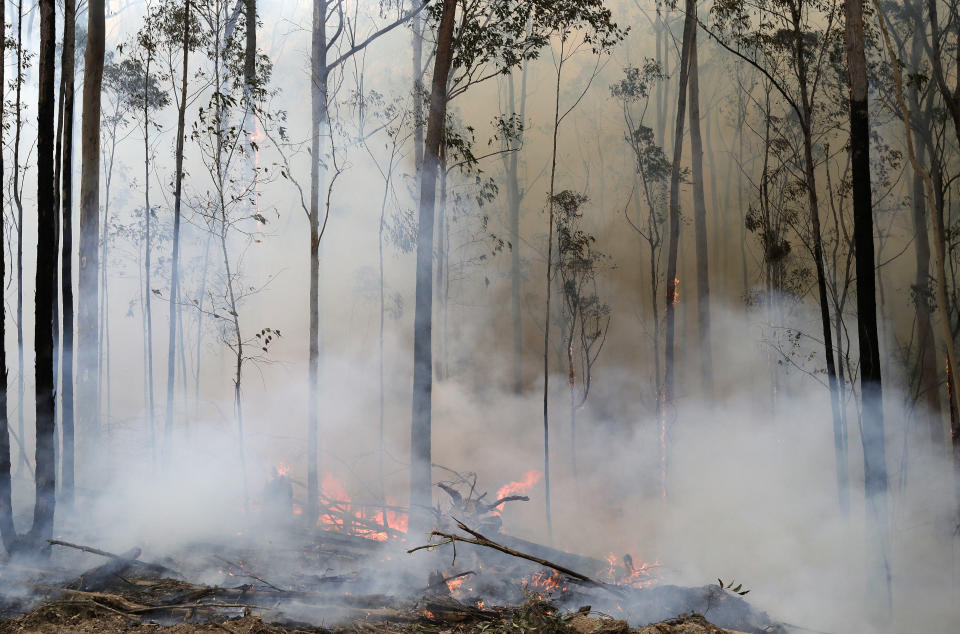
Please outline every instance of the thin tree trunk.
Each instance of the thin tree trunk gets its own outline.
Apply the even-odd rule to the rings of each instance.
[[[15,548],[16,534],[13,522],[10,442],[8,411],[8,372],[6,356],[6,303],[0,300],[0,541],[9,555]],[[0,214],[0,287],[6,283],[6,214]],[[5,66],[6,38],[0,38],[0,86],[5,86]],[[0,107],[0,147],[3,147],[4,109]],[[4,163],[3,152],[0,152],[0,183],[4,183]],[[0,24],[5,24],[5,13],[6,2],[0,2]],[[0,187],[0,210],[5,209],[3,193],[3,187]]]
[[[850,143],[856,275],[862,418],[860,427],[864,458],[865,493],[868,512],[868,534],[874,542],[876,574],[870,576],[874,584],[880,584],[887,611],[891,606],[891,573],[889,555],[889,530],[887,508],[887,480],[882,399],[881,365],[876,310],[876,283],[870,164],[870,136],[868,108],[868,82],[864,38],[864,29],[861,0],[845,0],[846,28],[846,49],[851,93],[850,112]]]
[[[184,144],[185,140],[185,115],[187,99],[190,32],[190,0],[186,0],[184,10],[183,52],[180,100],[178,111],[177,136],[176,141],[173,240],[171,267],[171,284],[169,314],[168,359],[165,427],[166,447],[167,452],[172,450],[175,368],[177,329],[180,319],[180,282],[179,275],[181,206],[182,202]],[[248,0],[248,12],[255,1]],[[250,29],[248,27],[248,46]]]
[[[666,498],[668,465],[667,444],[668,437],[667,410],[673,405],[675,394],[675,305],[677,301],[677,286],[678,252],[680,228],[680,176],[689,67],[693,34],[696,27],[696,0],[686,0],[686,12],[682,41],[672,167],[669,204],[669,221],[668,254],[665,307],[664,396],[664,413],[660,423],[661,465],[661,495]]]
[[[144,311],[146,323],[145,339],[146,343],[146,373],[148,406],[148,416],[151,448],[156,451],[155,406],[153,360],[152,311],[151,258],[151,222],[152,210],[150,202],[150,163],[149,130],[151,123],[149,116],[149,81],[151,62],[151,56],[148,52],[144,72],[143,96],[144,164],[145,192],[144,227],[145,232],[144,245]],[[171,303],[175,298],[171,297]]]
[[[702,390],[708,399],[712,398],[713,391],[712,352],[710,329],[710,295],[706,208],[704,185],[703,158],[703,146],[701,134],[699,96],[697,44],[696,27],[691,35],[688,66],[689,94],[689,115],[694,204],[694,217],[696,252],[697,286],[697,297],[700,357],[698,363],[700,368]]]
[[[54,128],[55,106],[54,89],[56,34],[55,0],[40,0],[41,34],[38,81],[37,202],[38,226],[37,259],[35,294],[35,324],[36,458],[35,485],[36,493],[31,540],[35,548],[43,552],[49,552],[45,540],[52,536],[55,507],[56,470],[55,453],[55,393],[53,359],[54,344],[53,331],[53,305],[49,300],[55,291],[57,280],[57,248],[55,230],[54,187]]]
[[[437,35],[437,43],[421,176],[416,267],[415,311],[414,322],[414,366],[411,435],[411,471],[410,486],[411,530],[426,529],[429,521],[428,511],[432,504],[431,447],[432,361],[432,327],[434,232],[434,217],[440,156],[447,105],[447,84],[453,56],[453,40],[457,0],[443,0],[442,14]]]
[[[20,175],[20,141],[23,127],[22,116],[23,52],[22,22],[23,16],[23,1],[18,0],[17,33],[17,75],[15,104],[14,177],[14,201],[17,207],[17,319],[18,375],[18,433],[22,443],[25,436],[25,404],[23,310],[23,289],[24,285],[23,266],[23,204]],[[20,452],[19,469],[29,466],[25,450],[21,445]]]
[[[838,498],[841,510],[845,515],[849,509],[849,501],[846,441],[846,431],[842,423],[833,338],[826,283],[825,258],[823,251],[821,227],[813,151],[813,107],[808,89],[805,41],[802,35],[802,16],[798,4],[791,6],[795,37],[797,72],[801,101],[801,126],[804,154],[804,167],[810,212],[813,246],[824,349],[827,368],[829,392],[833,421]]]
[[[99,445],[100,414],[96,397],[96,380],[97,357],[99,245],[99,199],[101,96],[105,40],[104,0],[88,0],[87,50],[85,54],[81,132],[81,163],[78,310],[77,352],[78,370],[76,398],[78,403],[79,440],[78,451],[81,460],[90,458],[88,452]]]
[[[244,76],[245,82],[248,87],[253,85],[256,79],[256,59],[257,41],[256,28],[257,24],[256,9],[256,0],[244,0],[245,4],[245,45],[244,68]]]
[[[69,508],[73,505],[75,468],[73,379],[74,351],[73,331],[74,325],[72,260],[73,256],[72,207],[73,165],[75,34],[76,10],[76,0],[64,0],[64,22],[63,49],[61,67],[64,111],[63,116],[63,150],[61,176],[62,191],[60,199],[62,214],[62,254],[61,258],[62,280],[63,324],[61,358],[62,363],[61,378],[61,419],[63,439],[62,454],[62,478],[61,487],[63,504]]]
[[[328,75],[327,64],[326,17],[328,4],[327,0],[314,0],[311,56],[312,78],[311,103],[311,182],[309,223],[310,230],[309,335],[308,437],[307,460],[308,464],[306,518],[311,526],[318,518],[319,483],[319,357],[320,353],[319,332],[319,250],[320,243],[321,135],[326,126],[327,118],[327,85]]]

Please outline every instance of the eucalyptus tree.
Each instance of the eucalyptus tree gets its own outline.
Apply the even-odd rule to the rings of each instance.
[[[555,265],[559,282],[565,333],[563,339],[567,367],[571,432],[570,441],[570,457],[574,478],[578,477],[576,412],[586,404],[591,388],[594,367],[605,342],[611,319],[610,306],[600,300],[597,279],[598,269],[607,256],[595,249],[596,238],[582,229],[583,207],[589,201],[585,195],[568,189],[556,194],[554,203],[558,211],[557,224],[557,261]]]
[[[96,447],[99,438],[100,416],[96,390],[98,321],[99,233],[99,217],[101,95],[105,50],[105,19],[104,0],[89,0],[87,6],[88,17],[82,100],[79,253],[77,328],[77,352],[78,368],[76,399],[80,406],[78,414],[79,449]],[[81,451],[81,459],[90,458]]]
[[[448,103],[477,84],[508,72],[526,60],[535,59],[554,37],[564,42],[580,31],[582,44],[597,51],[608,48],[620,39],[622,32],[612,20],[610,11],[598,0],[548,0],[493,2],[486,0],[445,0],[430,7],[428,17],[437,30],[420,186],[417,250],[414,333],[414,373],[411,436],[411,507],[421,525],[428,521],[422,510],[431,507],[431,481],[432,328],[434,229],[437,187]],[[546,473],[549,474],[549,430],[545,399],[544,424]],[[549,525],[549,487],[547,483],[546,511]],[[551,212],[549,239],[553,244],[553,220]],[[548,272],[550,268],[551,253],[548,257]],[[561,117],[557,111],[554,122]]]
[[[621,102],[624,121],[624,137],[633,155],[636,179],[631,195],[635,208],[635,220],[625,209],[624,215],[627,222],[645,244],[649,269],[650,317],[652,325],[652,342],[654,365],[654,389],[656,421],[662,420],[663,398],[661,339],[662,335],[662,316],[661,305],[658,299],[663,281],[662,260],[664,225],[666,217],[668,186],[671,166],[661,146],[657,143],[655,130],[645,123],[652,90],[659,87],[666,78],[660,63],[652,59],[646,59],[641,66],[624,68],[624,77],[610,87],[612,96]]]
[[[723,0],[713,4],[714,30],[706,30],[718,44],[757,70],[774,88],[776,93],[794,115],[801,134],[802,155],[797,157],[798,169],[802,172],[810,218],[810,240],[813,250],[824,349],[833,422],[838,494],[841,509],[849,507],[846,443],[840,405],[835,346],[833,339],[821,227],[820,203],[816,172],[818,163],[814,153],[815,139],[821,107],[819,90],[828,64],[842,37],[839,9],[835,0],[778,0],[779,11],[765,11],[765,6],[739,0]]]

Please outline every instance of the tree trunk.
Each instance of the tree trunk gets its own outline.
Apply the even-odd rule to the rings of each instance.
[[[411,471],[410,486],[411,530],[426,529],[430,519],[427,511],[432,505],[431,447],[432,333],[434,218],[441,146],[446,118],[447,96],[447,84],[453,56],[453,40],[457,0],[443,0],[443,11],[438,31],[421,177],[418,227],[414,329],[414,365],[411,438]]]
[[[257,24],[256,9],[256,0],[244,0],[245,4],[245,45],[244,68],[244,77],[246,85],[250,86],[256,81],[256,59],[257,41],[256,28]]]
[[[73,233],[72,228],[72,189],[75,70],[75,38],[76,0],[64,0],[64,22],[63,47],[61,67],[64,111],[63,116],[63,149],[61,175],[62,191],[60,201],[62,212],[61,226],[62,230],[62,316],[63,320],[61,358],[61,419],[63,440],[62,451],[62,478],[61,487],[63,503],[69,508],[73,504],[74,486],[74,422],[73,379],[74,351],[73,333],[74,327],[72,262]]]
[[[701,136],[698,73],[697,40],[697,31],[694,27],[691,37],[688,66],[689,80],[689,115],[692,171],[693,182],[697,280],[697,297],[700,357],[698,363],[701,373],[701,387],[707,399],[712,398],[714,387],[712,368],[712,354],[710,328],[710,295],[706,208],[704,185],[703,158],[703,145]]]
[[[801,102],[801,126],[804,154],[804,168],[811,222],[812,236],[819,304],[830,400],[833,422],[836,472],[839,504],[842,512],[847,513],[849,508],[848,467],[846,431],[841,414],[834,346],[826,282],[825,259],[823,248],[819,206],[813,154],[813,106],[808,88],[805,41],[803,34],[802,16],[799,5],[795,4],[791,7],[796,46],[795,55]]]
[[[175,171],[174,214],[169,319],[167,381],[165,433],[165,445],[168,452],[172,450],[172,444],[176,347],[177,337],[177,327],[180,320],[179,302],[180,296],[179,262],[182,191],[184,171],[183,166],[185,134],[185,114],[187,99],[190,32],[190,0],[186,0],[184,11],[183,52],[180,100],[178,114],[175,162]],[[255,3],[249,0],[248,8]]]
[[[105,39],[104,0],[89,0],[86,50],[85,54],[81,130],[81,159],[79,261],[77,339],[78,374],[76,398],[78,403],[79,441],[78,450],[81,460],[89,459],[87,452],[98,446],[100,424],[98,403],[96,397],[98,304],[98,272],[100,145],[101,92]]]
[[[8,554],[15,548],[16,535],[13,521],[10,442],[8,410],[8,374],[5,339],[6,333],[6,304],[0,300],[0,540]],[[5,280],[6,268],[6,215],[0,215],[0,280]],[[0,108],[0,147],[3,147],[3,131],[4,127],[3,108]],[[0,38],[0,60],[5,60],[6,38]],[[4,182],[4,155],[0,151],[0,182]],[[0,2],[0,24],[5,24],[5,10],[6,2]],[[5,86],[5,64],[0,63],[0,86]],[[0,209],[4,209],[3,188],[0,188]]]
[[[327,105],[327,85],[328,75],[327,64],[326,17],[328,0],[314,0],[311,57],[312,76],[311,109],[312,140],[311,144],[310,241],[309,339],[308,434],[307,459],[308,463],[306,517],[311,526],[318,516],[319,484],[319,384],[319,257],[320,235],[320,208],[322,131],[326,128],[328,114]]]
[[[886,594],[882,597],[888,610],[892,599],[887,508],[887,476],[883,424],[881,368],[876,311],[874,235],[871,193],[867,69],[864,46],[864,30],[861,0],[845,0],[846,26],[846,48],[850,87],[850,142],[857,300],[862,409],[861,434],[864,458],[865,492],[868,514],[868,535],[872,538],[875,562],[879,569],[871,577]]]
[[[35,295],[35,323],[36,457],[35,485],[36,493],[31,541],[38,550],[47,551],[45,540],[52,536],[55,506],[56,470],[55,453],[55,393],[53,359],[54,344],[53,331],[53,304],[49,301],[57,284],[57,248],[55,231],[54,186],[54,128],[55,106],[54,88],[56,35],[54,0],[40,0],[41,36],[38,75],[37,207],[38,231]]]
[[[685,114],[692,40],[696,26],[696,0],[686,0],[686,13],[682,41],[673,154],[669,203],[669,221],[668,252],[664,325],[665,329],[663,415],[660,422],[661,466],[661,494],[665,498],[667,490],[667,473],[668,467],[667,444],[668,427],[667,422],[668,410],[673,404],[675,393],[675,305],[677,301],[677,284],[678,252],[680,228],[680,177]]]
[[[23,313],[23,289],[24,285],[23,266],[23,213],[22,184],[20,172],[20,143],[23,126],[22,118],[23,54],[22,20],[23,16],[23,1],[19,0],[17,5],[18,9],[17,26],[17,72],[15,106],[14,174],[13,183],[13,193],[17,211],[17,307],[16,311],[18,362],[18,433],[20,439],[25,438],[25,404]],[[28,460],[21,440],[19,469],[28,468]]]
[[[152,54],[148,52],[144,72],[143,96],[144,166],[145,187],[144,232],[144,284],[143,307],[146,323],[145,339],[146,343],[146,362],[147,404],[151,447],[154,452],[156,448],[155,411],[153,360],[152,313],[151,256],[151,222],[152,210],[150,202],[150,162],[149,131],[151,123],[149,116],[149,80]]]

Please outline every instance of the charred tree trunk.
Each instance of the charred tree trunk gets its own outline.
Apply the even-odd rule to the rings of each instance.
[[[416,278],[414,332],[414,365],[411,438],[411,471],[410,486],[411,528],[422,529],[429,520],[426,511],[432,506],[431,445],[432,363],[432,331],[434,220],[441,148],[446,117],[447,99],[447,83],[453,59],[453,40],[457,0],[443,0],[442,15],[438,31],[421,176],[416,264]]]
[[[872,203],[871,196],[867,65],[865,55],[864,30],[861,0],[845,0],[846,26],[846,48],[850,87],[850,142],[859,345],[862,409],[861,434],[864,458],[865,484],[869,531],[872,536],[877,576],[870,575],[885,593],[885,606],[889,609],[891,598],[891,577],[888,540],[887,495],[887,475],[885,451],[882,398],[881,368],[876,310],[876,284]]]
[[[46,539],[52,536],[55,506],[56,471],[55,448],[55,394],[53,356],[54,347],[53,326],[53,304],[49,301],[57,284],[57,248],[55,231],[56,211],[54,207],[54,129],[55,107],[54,86],[56,37],[54,0],[41,0],[39,4],[41,21],[38,85],[37,198],[38,232],[35,296],[35,342],[36,438],[35,481],[36,497],[33,522],[30,536],[33,547],[46,552]]]
[[[668,462],[667,458],[668,410],[673,404],[675,393],[675,305],[677,301],[677,278],[680,225],[680,180],[684,126],[684,118],[686,111],[691,50],[696,27],[696,0],[686,0],[686,13],[682,40],[672,166],[669,203],[669,225],[664,325],[665,331],[663,399],[664,404],[660,427],[662,496],[666,496]]]
[[[84,449],[90,450],[98,445],[100,420],[96,395],[98,304],[98,273],[100,147],[101,91],[105,41],[104,0],[88,0],[88,21],[84,71],[81,131],[81,159],[78,312],[77,350],[78,354],[77,401],[80,405],[79,418],[80,458],[85,459]]]
[[[73,153],[75,69],[75,38],[76,0],[64,0],[64,27],[61,69],[63,92],[63,144],[60,203],[62,211],[61,227],[62,231],[62,320],[61,375],[62,473],[61,491],[63,503],[68,507],[72,506],[74,491],[74,387],[73,383],[74,347],[73,335],[74,325],[72,258],[73,231],[72,224]]]
[[[251,86],[255,83],[256,77],[256,61],[257,41],[256,28],[257,24],[256,9],[256,0],[244,0],[245,4],[245,45],[244,68],[244,78],[247,86]]]
[[[16,311],[18,362],[18,434],[21,439],[25,437],[24,405],[25,401],[23,315],[23,289],[24,285],[23,266],[23,213],[22,184],[20,172],[20,143],[23,126],[22,118],[23,56],[23,39],[22,35],[23,1],[19,0],[17,6],[17,71],[15,105],[14,169],[13,190],[14,202],[17,208],[17,307]],[[19,469],[29,466],[25,450],[21,444],[19,455]]]
[[[0,540],[8,554],[15,548],[16,535],[13,521],[10,442],[8,408],[8,374],[5,339],[6,335],[6,303],[0,300]],[[6,268],[6,214],[0,214],[0,280],[5,280]],[[5,64],[6,38],[0,38],[0,86],[5,86]],[[0,107],[0,147],[3,147],[4,109]],[[0,182],[4,182],[4,155],[0,151]],[[0,24],[5,24],[5,10],[6,2],[0,2]],[[4,209],[3,187],[0,187],[0,209]]]
[[[173,422],[176,344],[177,340],[177,329],[180,318],[179,304],[180,292],[180,273],[179,269],[182,192],[184,172],[183,167],[185,132],[185,115],[187,99],[189,50],[190,46],[190,0],[186,0],[184,8],[183,51],[180,102],[178,108],[177,136],[176,141],[173,240],[171,268],[171,282],[169,318],[167,381],[165,432],[167,452],[173,449],[171,443],[173,428]],[[248,7],[255,3],[249,0]]]
[[[689,114],[692,176],[693,180],[695,241],[696,245],[697,297],[700,357],[698,363],[701,373],[701,387],[707,399],[712,397],[714,386],[712,367],[712,355],[710,325],[710,294],[706,207],[704,186],[703,151],[700,122],[697,43],[697,31],[694,27],[691,37],[688,66]]]

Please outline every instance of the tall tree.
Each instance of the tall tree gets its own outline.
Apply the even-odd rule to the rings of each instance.
[[[13,549],[16,536],[13,520],[10,441],[8,410],[8,371],[6,357],[6,303],[0,300],[0,541],[8,553]],[[6,281],[6,214],[0,214],[0,284]],[[5,86],[5,67],[6,37],[0,39],[0,86]],[[0,147],[3,147],[4,108],[0,108]],[[0,25],[5,25],[5,13],[6,2],[0,2]],[[4,163],[3,152],[0,152],[0,182],[4,181]],[[3,188],[0,188],[0,209],[4,208]]]
[[[177,325],[179,321],[180,275],[180,233],[182,198],[184,171],[183,167],[185,132],[185,117],[187,100],[189,57],[191,42],[190,24],[191,18],[191,0],[186,0],[183,10],[182,51],[182,67],[175,156],[175,180],[174,203],[173,246],[171,265],[171,285],[169,309],[168,358],[165,424],[165,433],[169,450],[169,443],[173,428],[175,357],[175,349],[177,338]],[[247,58],[253,57],[255,63],[256,43],[254,34],[252,53],[247,49]],[[252,82],[253,73],[245,65],[245,72],[249,71],[246,77],[248,85]],[[255,5],[254,0],[248,0],[248,9]],[[249,23],[247,45],[250,46]]]
[[[432,475],[431,477],[432,327],[434,233],[434,216],[441,147],[448,99],[447,86],[454,53],[454,37],[455,17],[458,0],[442,0],[426,129],[423,162],[421,171],[417,245],[414,332],[414,367],[411,434],[411,463],[410,494],[411,520],[416,520],[416,529],[426,528],[427,517],[425,511],[431,507]]]
[[[696,263],[697,304],[699,335],[699,364],[701,376],[701,387],[706,397],[710,398],[713,392],[713,371],[710,320],[710,294],[706,204],[704,189],[703,148],[700,121],[700,105],[699,66],[697,48],[697,29],[693,28],[691,36],[688,67],[689,115],[692,177],[694,205],[694,216]],[[696,12],[696,1],[691,9]]]
[[[55,507],[56,472],[55,443],[55,394],[53,356],[54,348],[53,325],[53,305],[50,301],[57,283],[57,247],[55,231],[56,213],[54,206],[54,147],[55,93],[54,89],[56,34],[55,0],[41,0],[39,4],[41,22],[38,85],[37,200],[38,235],[35,292],[35,348],[36,434],[35,485],[36,493],[31,540],[39,550],[44,540],[52,536]]]
[[[862,409],[861,432],[864,460],[865,493],[871,533],[877,542],[873,545],[888,609],[892,602],[887,507],[887,475],[884,434],[880,353],[877,323],[874,230],[870,161],[870,131],[868,105],[868,79],[865,49],[862,0],[845,0],[846,32],[846,48],[850,87],[850,154],[853,202],[854,240],[856,268],[857,311]]]
[[[81,460],[90,458],[83,452],[97,446],[100,423],[96,389],[98,317],[99,225],[100,129],[101,119],[101,87],[103,74],[105,39],[105,21],[104,0],[89,0],[82,103],[81,135],[81,159],[79,257],[77,328],[77,350],[78,372],[76,398],[80,406],[78,414]]]
[[[681,217],[679,196],[680,192],[682,150],[688,90],[691,49],[696,27],[696,0],[686,0],[686,13],[683,30],[679,71],[676,116],[670,186],[669,209],[669,223],[664,327],[665,331],[663,401],[663,414],[660,422],[661,494],[666,497],[668,468],[668,409],[673,406],[675,387],[675,306],[677,302],[677,287],[678,253]]]
[[[69,507],[73,504],[74,484],[74,372],[74,340],[73,277],[72,273],[73,247],[72,219],[74,103],[75,79],[75,44],[76,0],[64,0],[64,29],[61,67],[63,111],[61,186],[60,204],[61,208],[62,247],[61,264],[62,321],[61,375],[62,473],[61,489],[63,503]]]

